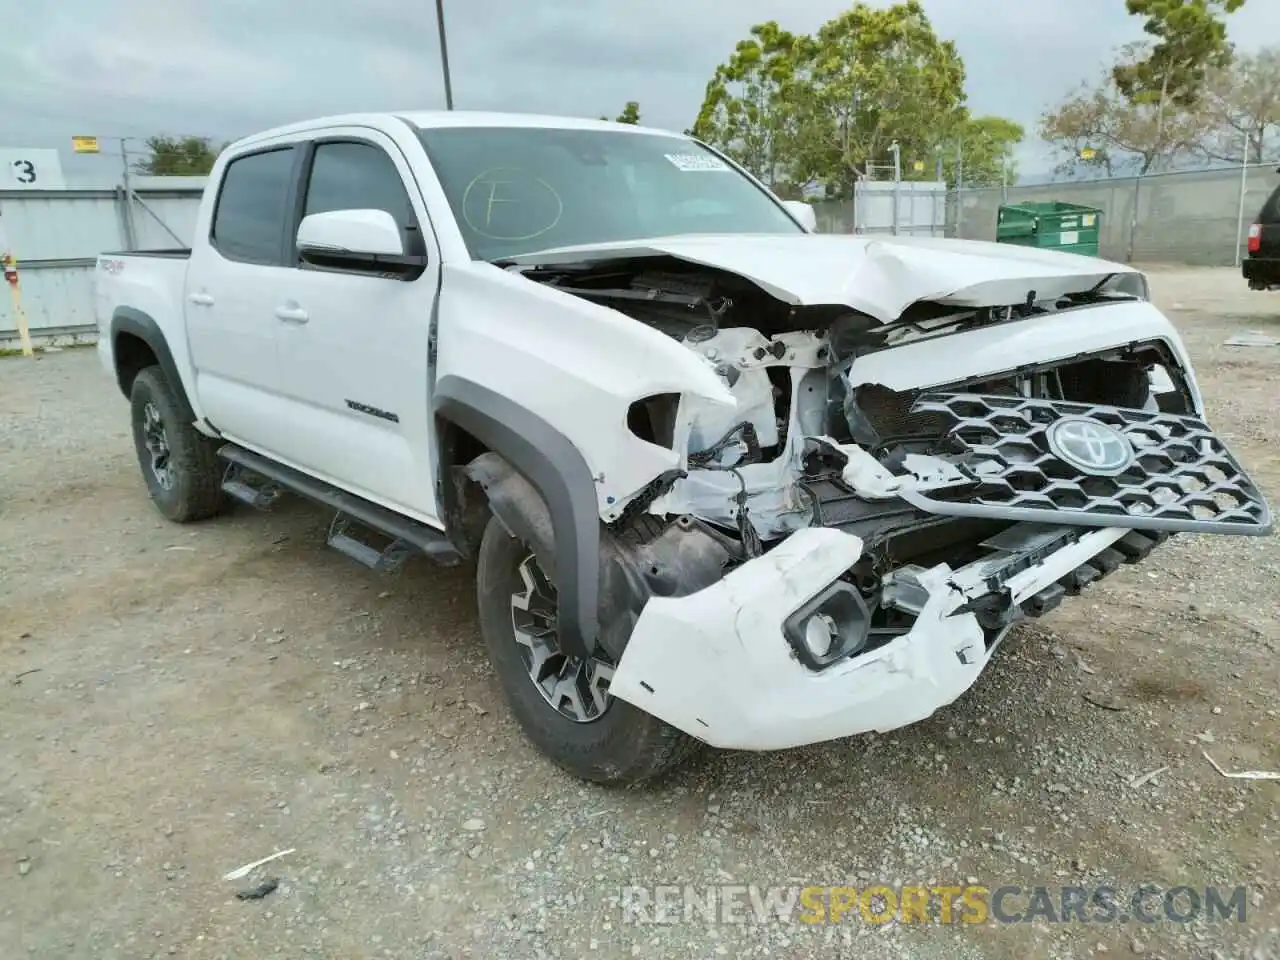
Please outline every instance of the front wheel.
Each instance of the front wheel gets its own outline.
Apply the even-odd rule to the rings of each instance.
[[[178,523],[208,518],[219,512],[224,502],[221,486],[222,468],[217,456],[217,442],[201,434],[182,413],[182,406],[159,366],[151,366],[139,372],[133,382],[130,395],[132,428],[138,460],[152,500],[165,517]]]
[[[561,653],[556,632],[556,592],[528,546],[513,538],[496,518],[490,519],[483,536],[477,559],[477,594],[481,629],[490,658],[512,710],[527,737],[552,760],[578,777],[602,783],[621,784],[638,782],[670,770],[697,751],[699,742],[651,715],[610,695],[609,684],[615,666],[605,658],[585,661]]]

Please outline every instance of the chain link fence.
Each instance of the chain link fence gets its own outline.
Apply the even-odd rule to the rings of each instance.
[[[1280,174],[1274,164],[1159,174],[1136,178],[1122,178],[962,190],[949,193],[947,208],[947,235],[970,239],[995,240],[998,207],[1003,203],[1060,201],[1094,207],[1101,211],[1100,256],[1113,261],[1215,266],[1235,266],[1244,252],[1247,230],[1271,193],[1280,185]]]
[[[1100,257],[1121,262],[1217,266],[1235,266],[1244,253],[1247,230],[1272,192],[1280,185],[1280,173],[1273,164],[1177,172],[1136,177],[952,190],[946,194],[945,209],[932,210],[933,190],[941,190],[941,184],[870,182],[851,199],[818,201],[814,204],[820,232],[945,235],[970,239],[995,240],[998,209],[1002,203],[1060,201],[1094,207],[1101,211]],[[893,201],[887,197],[896,187],[901,193],[898,222],[892,220]]]

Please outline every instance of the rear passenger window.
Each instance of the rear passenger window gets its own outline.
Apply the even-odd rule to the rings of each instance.
[[[211,237],[212,244],[225,256],[231,259],[260,264],[281,264],[281,247],[294,155],[292,147],[244,156],[233,161],[226,168],[217,204]]]
[[[354,142],[330,142],[318,144],[315,149],[305,206],[304,215],[340,210],[376,209],[388,212],[402,229],[414,224],[415,220],[409,198],[400,175],[390,157],[381,149],[370,144]]]

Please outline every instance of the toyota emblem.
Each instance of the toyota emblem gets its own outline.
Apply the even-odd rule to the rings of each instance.
[[[1091,418],[1081,417],[1065,417],[1048,427],[1047,438],[1050,449],[1059,459],[1090,475],[1113,476],[1123,472],[1134,460],[1134,451],[1128,439],[1119,430]]]

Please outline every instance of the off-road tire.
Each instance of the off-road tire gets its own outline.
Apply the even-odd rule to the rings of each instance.
[[[530,551],[495,518],[490,519],[484,533],[477,557],[477,596],[481,630],[490,658],[509,705],[527,738],[554,762],[580,778],[606,784],[621,785],[639,782],[663,774],[692,757],[703,744],[625,701],[613,698],[603,716],[589,723],[576,723],[556,711],[535,688],[520,654],[514,635],[511,608],[512,589],[518,581],[517,568]]]
[[[183,406],[177,398],[174,386],[170,384],[159,366],[150,366],[139,372],[132,385],[130,395],[132,428],[139,465],[153,502],[162,515],[175,522],[189,522],[211,517],[221,510],[225,502],[221,484],[224,468],[217,456],[218,442],[201,434],[181,412]],[[145,421],[148,403],[158,411],[168,446],[171,484],[166,488],[157,476],[147,444]]]

